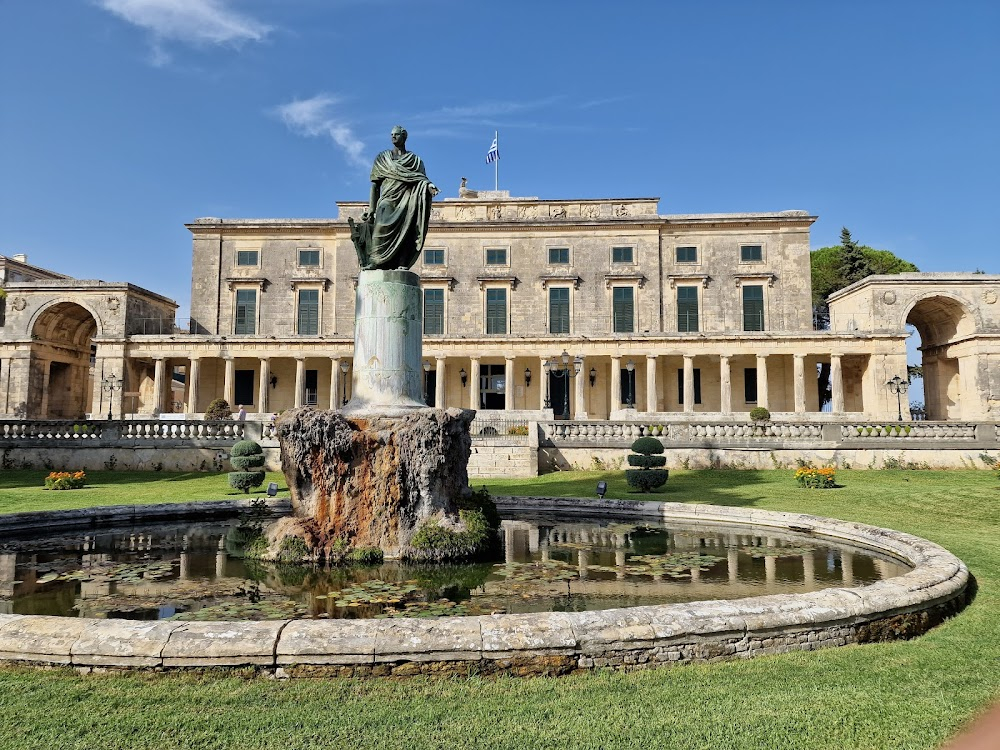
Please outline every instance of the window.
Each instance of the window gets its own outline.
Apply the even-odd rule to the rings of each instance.
[[[428,248],[424,250],[424,265],[445,265],[445,252],[443,248]]]
[[[620,246],[612,248],[612,263],[634,263],[634,248],[630,246]]]
[[[313,336],[319,334],[319,289],[300,289],[298,293],[297,316],[297,331],[299,335],[308,335]]]
[[[694,404],[702,404],[700,368],[693,368],[694,395]],[[678,403],[684,405],[684,387],[683,368],[677,369],[678,377]]]
[[[255,335],[257,289],[236,289],[236,301],[234,335]]]
[[[431,335],[444,335],[444,289],[434,288],[434,289],[424,289],[423,333]]]
[[[678,324],[677,331],[682,332],[699,332],[698,288],[694,286],[678,286],[677,291],[677,306]]]
[[[763,285],[745,285],[742,287],[743,293],[743,331],[764,331]]]
[[[486,334],[507,334],[507,290],[502,288],[488,288],[486,292]]]
[[[691,246],[679,246],[681,247],[676,247],[675,252],[676,263],[698,263],[698,256],[697,247]]]
[[[236,266],[259,266],[259,250],[237,250]]]
[[[243,405],[244,406],[254,404],[254,390],[255,370],[240,369],[234,371],[233,394],[235,406]]]
[[[569,264],[569,248],[565,247],[550,247],[548,250],[548,264]]]
[[[298,265],[301,267],[316,267],[320,266],[320,255],[321,251],[318,249],[300,249],[298,252]]]
[[[613,332],[620,333],[634,333],[634,287],[627,287],[613,287]]]
[[[741,262],[759,262],[763,260],[762,245],[743,245],[740,247],[741,255]]]
[[[308,406],[315,406],[318,402],[318,370],[312,369],[305,370],[304,391],[304,404]]]
[[[506,248],[486,248],[486,265],[506,265],[508,264]]]
[[[570,289],[566,287],[549,288],[549,332],[553,334],[570,334]]]
[[[757,368],[744,368],[744,381],[745,401],[748,405],[757,403],[758,391]]]

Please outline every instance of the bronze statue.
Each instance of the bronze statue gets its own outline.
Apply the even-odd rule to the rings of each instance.
[[[361,225],[349,218],[351,236],[358,254],[360,266],[365,270],[409,269],[417,260],[423,248],[430,216],[432,199],[440,190],[427,178],[422,160],[415,154],[405,149],[407,130],[397,125],[391,130],[391,138],[394,148],[383,151],[375,158],[370,177],[372,183],[369,210],[363,215]]]

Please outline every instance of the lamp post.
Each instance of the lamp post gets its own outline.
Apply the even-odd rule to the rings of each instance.
[[[564,380],[564,389],[563,410],[561,418],[569,419],[569,387],[570,379],[576,377],[582,369],[582,363],[579,357],[573,359],[572,367],[570,363],[571,357],[565,349],[560,356],[561,363],[555,358],[545,361],[544,368],[546,373]],[[547,409],[551,407],[548,388],[548,378],[546,378],[546,398],[545,403]]]
[[[430,404],[428,382],[431,366],[429,360],[424,360],[422,364],[424,372],[424,391],[425,403],[429,406]]]
[[[628,378],[628,386],[629,384],[628,395],[626,405],[630,409],[634,408],[634,377],[635,365],[634,361],[630,359],[626,365],[627,372],[629,373]]]
[[[341,361],[340,366],[342,385],[342,406],[348,403],[346,390],[347,392],[346,384],[347,382],[346,377],[349,367],[346,361]]]
[[[123,382],[121,378],[112,374],[102,380],[102,389],[108,392],[109,396],[109,402],[107,420],[112,421],[112,413],[113,393],[117,390],[122,390],[123,386]]]
[[[897,375],[890,379],[886,384],[892,394],[893,392],[897,397],[898,420],[902,422],[901,405],[901,395],[907,392],[909,383],[908,381],[903,379]]]

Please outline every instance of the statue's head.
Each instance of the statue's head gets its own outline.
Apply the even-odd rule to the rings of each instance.
[[[398,145],[405,144],[407,137],[407,133],[406,129],[399,125],[397,125],[392,128],[390,136],[391,140],[394,145]]]

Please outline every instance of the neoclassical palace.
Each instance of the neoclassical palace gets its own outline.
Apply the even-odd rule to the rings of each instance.
[[[427,244],[414,270],[423,283],[423,369],[429,405],[465,407],[519,419],[625,420],[711,414],[718,419],[744,420],[752,407],[808,419],[910,419],[909,410],[886,385],[893,377],[907,378],[907,324],[921,334],[927,418],[937,420],[1000,420],[1000,276],[973,274],[915,274],[870,277],[832,295],[830,329],[815,330],[811,311],[810,228],[816,217],[797,210],[768,213],[661,215],[656,198],[561,200],[511,197],[502,191],[435,202]],[[336,408],[350,395],[355,293],[359,267],[347,219],[359,220],[368,204],[343,201],[336,219],[198,219],[188,225],[193,239],[191,319],[179,327],[174,301],[131,284],[71,279],[27,264],[26,258],[0,258],[6,295],[0,317],[0,414],[10,417],[59,418],[202,413],[215,397],[264,415],[302,404]],[[829,373],[833,402],[822,412],[818,384],[820,368]]]

